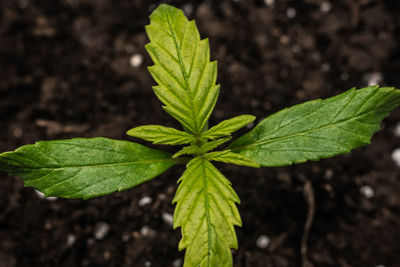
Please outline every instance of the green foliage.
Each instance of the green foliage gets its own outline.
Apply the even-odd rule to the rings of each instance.
[[[316,160],[350,152],[353,149],[370,143],[371,136],[379,129],[381,120],[386,117],[389,111],[400,104],[400,91],[393,88],[381,88],[375,86],[357,90],[353,89],[334,97],[323,100],[319,99],[294,106],[283,110],[263,120],[251,131],[234,142],[229,148],[233,151],[259,162],[261,166],[281,166],[304,162],[308,160]]]
[[[178,182],[179,186],[173,201],[176,205],[174,216],[174,228],[181,227],[182,237],[179,246],[180,250],[186,249],[184,267],[215,266],[228,267],[232,266],[231,248],[238,247],[234,226],[242,226],[236,203],[240,202],[230,183],[209,161],[215,161],[257,168],[261,166],[281,166],[335,156],[369,143],[372,136],[379,128],[379,124],[389,111],[400,104],[400,90],[375,86],[357,90],[353,89],[332,98],[311,101],[285,109],[264,119],[251,131],[233,142],[227,149],[220,151],[211,151],[231,139],[231,134],[255,120],[255,116],[243,115],[221,122],[208,130],[208,119],[215,105],[219,92],[219,85],[216,85],[217,62],[210,62],[208,39],[201,40],[195,22],[187,20],[182,11],[171,6],[162,4],[150,16],[151,24],[145,27],[151,42],[145,46],[155,64],[148,69],[158,85],[153,87],[154,92],[164,105],[164,109],[182,124],[184,131],[157,125],[140,126],[127,131],[128,135],[158,144],[171,145],[187,145],[173,155],[131,142],[102,138],[76,139],[39,142],[33,145],[22,146],[14,151],[0,154],[0,169],[23,179],[26,186],[35,187],[46,195],[70,198],[89,198],[133,187],[155,177],[177,163],[187,164],[187,168]],[[181,155],[193,155],[189,159]]]
[[[132,142],[112,140],[105,138],[77,138],[69,140],[42,141],[32,145],[25,145],[12,152],[7,152],[0,154],[0,169],[22,178],[26,186],[35,187],[47,196],[54,196],[68,198],[88,198],[123,190],[138,185],[155,177],[176,163],[168,153],[148,148]]]
[[[146,45],[146,49],[150,55],[155,64],[148,68],[151,74],[158,84],[153,89],[158,98],[164,103],[163,109],[176,119],[190,132],[197,135],[201,133],[216,103],[219,92],[219,85],[216,85],[217,69],[217,65],[216,61],[210,62],[210,56],[208,39],[200,40],[200,36],[198,30],[194,21],[188,21],[182,11],[171,6],[163,4],[158,7],[150,16],[150,25],[146,26],[146,31],[151,42]]]
[[[260,164],[259,163],[239,154],[231,152],[230,150],[225,150],[223,151],[216,151],[208,153],[204,155],[204,158],[210,161],[215,161],[233,164],[242,166],[246,166],[255,168],[259,168]]]
[[[232,260],[230,248],[237,248],[237,240],[234,228],[234,225],[241,226],[241,221],[239,213],[235,204],[241,202],[232,188],[230,182],[208,161],[201,157],[197,157],[188,163],[186,171],[179,180],[180,183],[172,203],[177,203],[174,214],[174,228],[182,227],[182,238],[179,244],[179,250],[186,249],[185,262],[184,267],[197,266],[232,266]]]
[[[210,139],[221,138],[219,137],[229,136],[234,132],[247,125],[255,120],[255,116],[249,115],[242,115],[231,119],[225,120],[203,133],[202,132],[202,137]]]
[[[194,142],[196,139],[192,134],[172,128],[158,125],[146,125],[144,126],[140,126],[127,131],[127,135],[135,137],[148,141],[153,142],[153,144],[176,145],[188,144]]]
[[[182,155],[191,155],[189,154],[198,155],[202,155],[215,148],[231,139],[231,137],[226,137],[220,139],[214,140],[210,142],[205,142],[203,143],[199,146],[195,144],[185,147],[173,155],[173,158],[176,158]]]

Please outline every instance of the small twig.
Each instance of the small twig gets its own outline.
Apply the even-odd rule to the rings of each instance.
[[[302,265],[304,267],[312,267],[313,265],[309,260],[307,254],[308,249],[307,244],[310,230],[314,219],[315,209],[315,202],[314,193],[313,189],[312,184],[309,180],[306,180],[305,185],[304,183],[303,194],[304,198],[308,206],[308,210],[301,243],[301,247]]]

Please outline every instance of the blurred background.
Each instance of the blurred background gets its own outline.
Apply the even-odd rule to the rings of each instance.
[[[91,0],[0,0],[0,151],[13,150],[19,146],[41,140],[99,136],[141,142],[124,135],[128,129],[145,124],[159,124],[175,127],[180,126],[163,111],[150,86],[155,84],[145,68],[152,64],[143,47],[148,41],[144,29],[151,11],[162,1],[184,9],[188,17],[196,19],[201,36],[210,38],[211,58],[218,60],[221,93],[209,125],[242,114],[257,115],[257,121],[283,108],[312,99],[329,97],[351,88],[376,84],[400,87],[400,0],[306,0],[302,1],[260,0],[183,1]],[[217,164],[218,168],[230,179],[242,202],[239,207],[244,226],[237,229],[239,249],[233,251],[234,266],[358,266],[391,267],[400,266],[400,109],[396,109],[382,124],[382,129],[373,138],[371,145],[354,150],[351,154],[290,167],[254,169]],[[89,200],[46,199],[32,188],[25,188],[20,180],[0,172],[0,267],[29,266],[172,266],[181,267],[184,253],[176,251],[181,232],[171,228],[173,207],[171,203],[182,168],[178,166],[149,182],[129,190]],[[244,128],[237,136],[249,130]]]

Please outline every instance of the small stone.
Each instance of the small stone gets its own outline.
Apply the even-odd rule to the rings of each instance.
[[[400,137],[400,123],[397,123],[394,130],[394,134],[396,137]]]
[[[367,82],[368,86],[370,86],[377,85],[383,81],[383,77],[382,73],[378,72],[372,72],[367,74],[362,78]]]
[[[290,7],[286,10],[286,14],[289,19],[291,19],[295,18],[297,13],[295,8],[291,7]]]
[[[321,68],[322,72],[328,72],[329,71],[331,67],[329,63],[327,62],[326,62],[322,64]]]
[[[325,171],[324,178],[328,180],[329,180],[333,177],[334,173],[332,169],[328,169]]]
[[[264,235],[261,235],[257,238],[256,243],[257,247],[261,249],[263,249],[267,248],[270,243],[270,238],[268,236]]]
[[[94,235],[97,240],[101,240],[105,238],[105,237],[108,233],[110,229],[110,227],[107,223],[103,222],[100,222],[96,224],[94,231]]]
[[[22,137],[23,133],[23,130],[21,128],[17,127],[18,128],[14,128],[13,131],[13,136],[17,138],[18,138]]]
[[[273,6],[275,2],[275,0],[264,0],[265,4],[268,6]]]
[[[182,266],[182,262],[183,262],[182,258],[178,258],[174,260],[172,264],[173,267],[181,267]]]
[[[360,193],[365,197],[369,199],[373,197],[374,195],[374,191],[372,187],[367,185],[360,187]]]
[[[301,50],[301,46],[297,44],[294,44],[291,48],[292,52],[297,53],[299,53]]]
[[[67,247],[72,247],[76,241],[76,236],[72,234],[69,234],[67,237],[67,241],[66,243]]]
[[[45,195],[41,192],[35,189],[35,192],[37,196],[41,199],[45,199],[49,201],[54,201],[58,199],[57,197],[45,197]]]
[[[392,159],[399,168],[400,166],[400,148],[396,148],[392,153],[391,158],[392,156]]]
[[[183,5],[182,9],[185,15],[189,17],[192,15],[194,8],[192,4],[188,3],[188,4]]]
[[[147,226],[143,226],[140,230],[140,234],[144,237],[151,237],[155,236],[156,232],[154,230]]]
[[[151,267],[152,265],[153,264],[149,261],[146,261],[144,264],[145,267]]]
[[[165,200],[166,199],[166,195],[162,193],[158,195],[158,198],[161,200]]]
[[[340,77],[342,79],[340,80],[347,81],[350,77],[348,73],[342,73]]]
[[[247,124],[246,127],[247,128],[249,129],[253,128],[254,124],[254,122],[251,122]]]
[[[139,67],[142,64],[143,60],[143,56],[140,54],[133,54],[130,59],[130,65],[135,68]]]
[[[52,225],[50,221],[46,221],[44,225],[44,227],[46,230],[50,230],[52,227]]]
[[[95,242],[96,241],[92,238],[89,238],[86,242],[88,246],[92,246]]]
[[[285,35],[282,35],[279,40],[280,42],[280,43],[284,44],[288,44],[290,41],[290,40],[289,36]]]
[[[169,226],[173,226],[173,215],[169,213],[165,212],[163,212],[161,216],[161,217],[164,222],[165,223],[169,225]]]
[[[128,235],[130,234],[123,234],[122,236],[122,240],[123,242],[127,242],[128,241],[130,236]]]
[[[138,205],[142,207],[146,205],[148,205],[152,203],[152,198],[148,196],[147,196],[143,197],[143,198],[139,200]]]
[[[332,4],[329,2],[323,2],[320,6],[320,11],[324,13],[326,13],[330,11],[332,7]]]

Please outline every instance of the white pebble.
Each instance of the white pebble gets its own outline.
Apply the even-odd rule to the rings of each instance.
[[[264,0],[264,1],[267,6],[271,6],[274,5],[275,1],[276,0]]]
[[[183,262],[182,258],[177,258],[179,259],[174,260],[172,264],[173,267],[181,267],[182,266],[182,262]]]
[[[142,207],[143,206],[148,205],[152,203],[152,198],[148,196],[147,196],[143,197],[143,198],[139,200],[138,205]]]
[[[332,4],[329,2],[323,2],[320,7],[320,11],[324,13],[326,13],[330,11],[332,7]]]
[[[166,199],[166,195],[162,193],[158,195],[158,198],[161,200],[165,200]]]
[[[395,129],[394,130],[394,134],[396,137],[400,137],[400,121],[398,124],[397,122]]]
[[[399,168],[400,166],[400,148],[396,148],[392,153],[391,158],[392,156],[392,159]]]
[[[150,237],[155,236],[156,232],[152,229],[149,227],[145,225],[146,226],[143,226],[140,230],[140,234],[144,237]]]
[[[72,234],[69,234],[67,237],[67,242],[66,242],[68,247],[72,247],[74,244],[76,240],[76,236]]]
[[[263,249],[267,248],[270,243],[270,238],[268,236],[264,235],[261,235],[257,238],[256,243],[257,247],[261,248],[259,249]]]
[[[94,231],[94,235],[97,240],[100,240],[105,238],[105,237],[108,233],[110,229],[109,225],[107,223],[103,222],[100,222],[96,224]]]
[[[122,240],[123,242],[127,242],[129,239],[129,235],[127,234],[123,234],[122,236]]]
[[[327,62],[326,62],[322,64],[321,69],[323,72],[328,72],[329,71],[331,67],[329,63]]]
[[[347,81],[350,77],[351,76],[347,73],[342,73],[340,77],[342,79],[340,80]]]
[[[378,265],[375,267],[387,267],[384,265]]]
[[[253,128],[254,124],[254,122],[250,122],[250,123],[246,125],[246,128],[250,129]]]
[[[192,15],[193,11],[194,8],[192,4],[188,3],[189,4],[185,4],[182,8],[183,11],[186,16],[190,17]]]
[[[372,187],[367,185],[360,187],[360,192],[364,197],[368,198],[368,199],[373,197],[374,195],[374,191]]]
[[[140,54],[133,54],[130,59],[130,64],[131,66],[136,68],[140,66],[142,64],[143,60],[143,56]]]
[[[296,17],[296,13],[297,13],[295,8],[291,7],[290,7],[286,10],[286,14],[288,18],[292,19]]]
[[[22,137],[23,133],[23,130],[20,128],[15,128],[13,131],[13,133],[14,137],[18,138]]]
[[[151,267],[152,265],[153,264],[149,261],[146,261],[144,264],[145,267]]]
[[[41,199],[45,199],[49,201],[54,201],[58,199],[57,197],[45,197],[43,193],[35,189],[35,192],[37,196]]]
[[[171,226],[173,226],[173,215],[169,213],[165,212],[163,212],[161,216],[161,217],[164,222],[165,223]]]
[[[366,82],[367,82],[368,86],[370,86],[377,85],[383,81],[383,77],[382,73],[378,72],[372,72],[367,74],[363,77]]]

